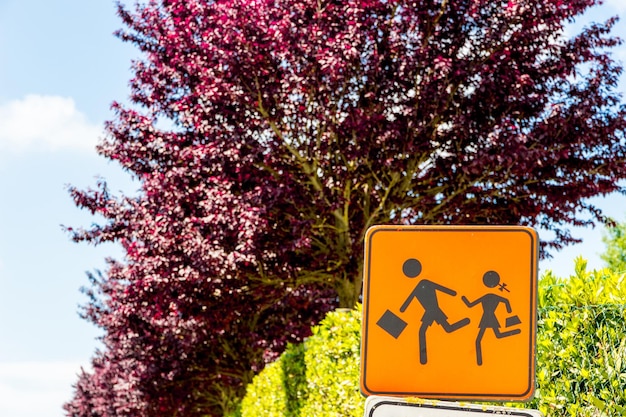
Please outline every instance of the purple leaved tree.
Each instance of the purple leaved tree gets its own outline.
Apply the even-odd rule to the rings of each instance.
[[[142,59],[133,63],[131,105],[114,104],[115,116],[99,149],[103,156],[120,164],[140,182],[138,196],[111,196],[103,182],[94,190],[70,190],[77,205],[105,218],[103,225],[72,232],[75,240],[93,243],[116,241],[125,248],[125,259],[111,262],[105,274],[94,276],[85,316],[104,330],[104,348],[95,358],[92,371],[79,376],[74,399],[65,406],[70,417],[233,415],[245,387],[256,371],[291,342],[301,341],[329,308],[354,306],[361,294],[363,235],[373,224],[523,224],[553,231],[553,239],[542,242],[544,254],[576,241],[569,228],[608,221],[587,198],[624,190],[620,183],[626,176],[626,110],[615,87],[622,70],[608,53],[619,41],[609,35],[616,19],[589,27],[567,40],[563,26],[600,2],[596,0],[415,0],[152,0],[118,8],[126,28],[117,35],[141,50]]]

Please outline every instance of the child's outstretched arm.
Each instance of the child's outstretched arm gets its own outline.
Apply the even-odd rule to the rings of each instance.
[[[471,308],[481,302],[482,298],[482,297],[472,302],[471,302],[464,296],[461,297],[462,301],[466,304],[466,306]]]

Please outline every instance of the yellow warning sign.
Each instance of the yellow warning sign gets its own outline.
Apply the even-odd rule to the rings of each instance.
[[[367,395],[418,396],[428,398],[524,401],[533,397],[535,382],[535,358],[538,236],[532,228],[517,226],[374,226],[366,234],[365,251],[363,317],[361,360],[361,391]]]

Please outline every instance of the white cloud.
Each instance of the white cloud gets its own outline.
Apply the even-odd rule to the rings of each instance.
[[[71,362],[30,362],[4,363],[0,362],[0,416],[5,417],[63,417],[65,413],[62,408],[63,404],[72,399],[73,391],[72,385],[77,381],[77,376],[80,371],[80,364]]]
[[[77,109],[72,98],[56,96],[28,95],[22,99],[11,101],[0,105],[0,151],[22,152],[27,151],[47,151],[64,149],[93,150],[103,131],[101,127],[88,122],[84,114]]]

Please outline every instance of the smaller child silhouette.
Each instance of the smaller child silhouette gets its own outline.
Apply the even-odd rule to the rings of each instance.
[[[481,341],[487,329],[491,328],[497,338],[502,338],[521,333],[521,329],[514,329],[509,331],[501,332],[499,323],[495,313],[500,303],[504,304],[508,313],[512,311],[509,300],[497,294],[491,293],[487,293],[471,303],[465,296],[461,296],[463,301],[470,308],[478,304],[482,304],[483,314],[479,326],[479,332],[476,339],[476,350],[477,364],[481,366],[483,362]],[[500,277],[498,273],[494,271],[488,271],[483,276],[483,282],[486,287],[493,288],[497,286],[500,282]]]

